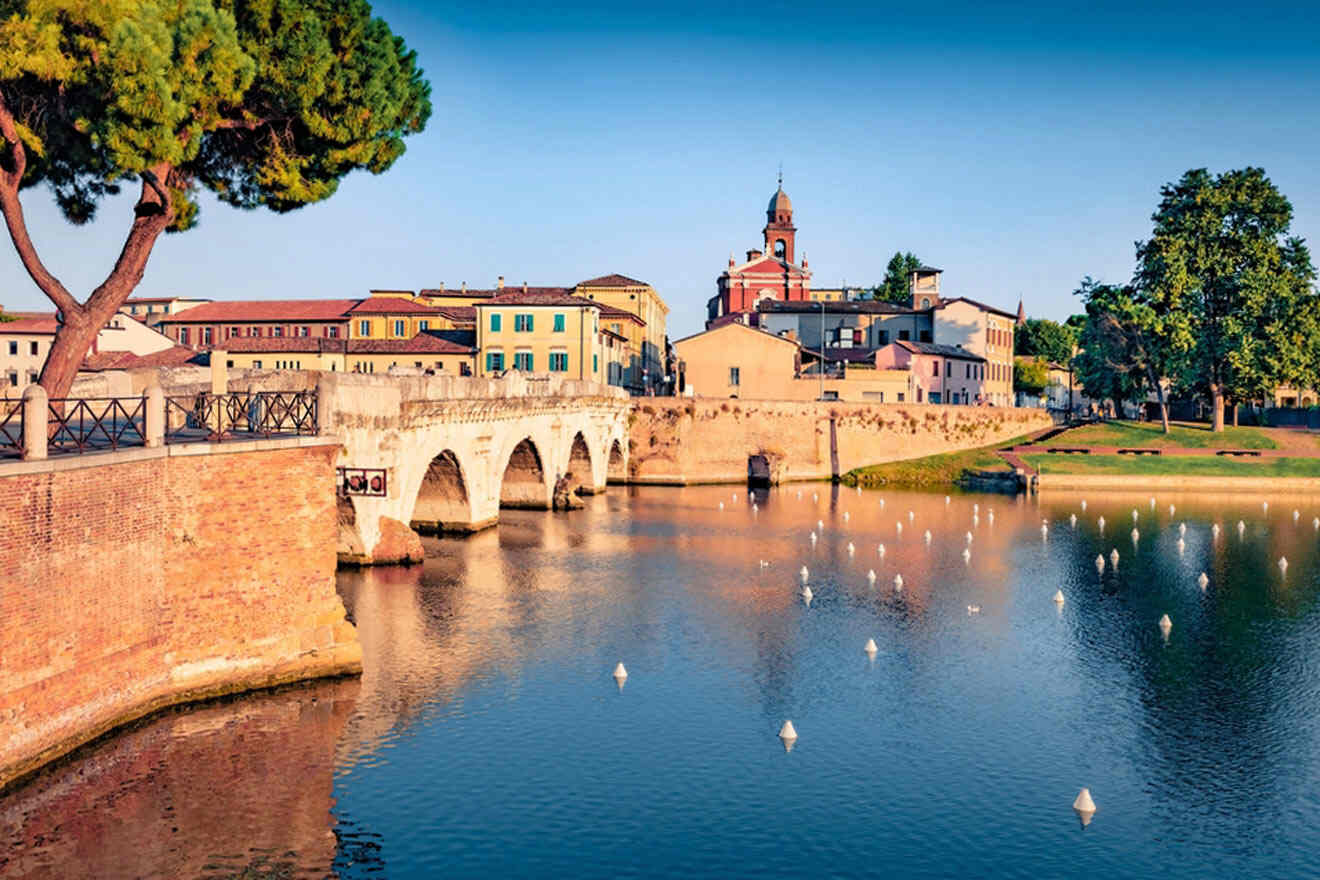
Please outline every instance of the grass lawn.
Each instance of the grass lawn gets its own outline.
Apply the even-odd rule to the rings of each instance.
[[[1123,421],[1110,421],[1071,429],[1047,441],[1048,445],[1142,447],[1165,447],[1259,449],[1276,449],[1282,446],[1271,435],[1275,429],[1226,426],[1222,433],[1216,434],[1205,424],[1174,422],[1170,424],[1170,433],[1165,436],[1159,423]]]
[[[1249,477],[1320,477],[1320,458],[1277,458],[1258,460],[1243,460],[1214,456],[1165,456],[1030,454],[1022,456],[1023,460],[1043,474],[1153,475],[1224,476]]]
[[[881,464],[855,469],[843,475],[839,480],[846,485],[908,485],[912,486],[954,484],[966,469],[993,470],[1011,470],[1006,462],[994,454],[994,450],[1025,442],[1025,436],[984,447]]]

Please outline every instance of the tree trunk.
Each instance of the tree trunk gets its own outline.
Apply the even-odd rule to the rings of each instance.
[[[1223,432],[1224,428],[1224,398],[1222,387],[1216,383],[1211,383],[1210,387],[1212,408],[1212,423],[1211,428],[1214,433]]]
[[[41,373],[39,383],[46,389],[49,399],[53,401],[67,397],[78,372],[100,329],[109,319],[110,315],[98,322],[79,315],[74,322],[67,321],[58,330]]]
[[[1232,425],[1237,428],[1238,425],[1238,404],[1236,400],[1231,401],[1232,411]]]
[[[1147,376],[1156,391],[1161,417],[1163,433],[1167,435],[1170,430],[1168,412],[1168,406],[1163,386],[1158,377],[1156,376],[1152,367],[1147,365]]]

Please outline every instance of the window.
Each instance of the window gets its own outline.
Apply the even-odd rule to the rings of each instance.
[[[504,359],[502,351],[493,351],[487,352],[486,361],[486,368],[488,372],[498,372],[504,370]]]
[[[429,320],[424,319],[419,321],[418,328],[419,326],[419,331],[425,331],[429,329]]]
[[[563,313],[554,314],[553,323],[553,331],[557,333],[566,331],[566,317]]]
[[[952,361],[945,361],[945,377],[947,378],[951,377],[952,367]]]
[[[598,362],[598,355],[593,353],[593,373],[597,373],[599,369]]]
[[[514,328],[515,332],[532,332],[534,328],[533,314],[516,314]]]
[[[301,326],[297,328],[296,336],[301,337],[310,337],[310,327],[306,326]]]
[[[17,356],[18,352],[19,345],[17,341],[11,340],[9,343],[9,355],[13,356]]]
[[[262,369],[263,364],[261,360],[253,360],[252,365],[253,369]]]
[[[203,327],[201,333],[201,342],[205,345],[211,345],[213,341],[213,329],[210,327]]]
[[[226,361],[226,367],[231,369],[234,368],[234,362],[231,358]]]
[[[370,337],[371,333],[371,327],[370,320],[364,319],[359,321],[359,337]]]
[[[406,335],[406,321],[402,319],[396,319],[393,325],[394,335],[397,337],[402,337]]]
[[[910,341],[911,336],[910,331],[906,330],[899,330],[899,340],[906,341]]]
[[[930,306],[930,299],[927,297],[923,297],[921,301],[921,309],[928,309]]]
[[[917,397],[916,402],[921,403],[923,396],[923,390],[919,385],[916,390]]]
[[[611,323],[611,328],[613,332],[617,334],[622,335],[621,327],[621,323],[617,322]]]
[[[932,335],[931,331],[927,330],[921,330],[919,336],[920,334],[920,341],[928,343],[932,342]]]
[[[885,345],[889,344],[889,332],[886,330],[880,330],[879,333],[879,342],[881,345]]]
[[[938,360],[933,362],[933,371],[932,376],[938,377],[940,373],[940,364]]]
[[[37,383],[39,378],[37,370],[27,370],[27,378],[28,384],[33,384]]]
[[[528,372],[533,371],[534,365],[533,353],[529,351],[517,351],[514,356],[514,368],[521,371]]]
[[[905,392],[897,392],[897,402],[905,402]]]
[[[327,326],[324,330],[326,338],[338,338],[338,327],[334,326]]]
[[[30,356],[37,356],[39,353],[39,342],[35,341],[30,341]]]
[[[283,338],[283,326],[276,326],[272,328],[271,336],[278,338]]]
[[[730,367],[729,376],[729,385],[734,386],[740,386],[740,367]]]
[[[552,372],[567,372],[568,368],[568,354],[564,351],[552,351],[549,356],[549,370]],[[557,318],[563,316],[556,316]]]
[[[443,371],[444,367],[443,362],[439,361],[434,361],[434,369],[437,371]]]
[[[931,391],[929,394],[929,402],[932,404],[937,404],[941,403],[941,393],[939,392]]]
[[[17,387],[19,383],[19,377],[17,372],[8,372],[8,378],[9,384],[13,387]]]
[[[414,363],[414,367],[420,369],[423,367],[423,362],[419,361],[415,361]]]
[[[185,327],[179,329],[179,342],[183,345],[190,345],[190,329]]]
[[[492,313],[490,316],[490,326],[489,328],[491,332],[501,332],[501,314],[497,313]]]

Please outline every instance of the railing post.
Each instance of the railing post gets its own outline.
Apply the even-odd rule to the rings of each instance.
[[[47,458],[48,448],[48,421],[49,407],[47,392],[42,386],[34,384],[27,387],[23,393],[23,457],[27,460],[43,460]]]
[[[159,384],[153,384],[146,389],[145,396],[144,431],[144,446],[151,448],[163,446],[166,431],[165,420],[165,399],[163,390]]]

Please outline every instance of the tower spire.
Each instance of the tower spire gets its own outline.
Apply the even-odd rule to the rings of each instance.
[[[782,182],[783,178],[782,169],[782,161],[780,161],[778,168],[778,189],[782,191]]]

